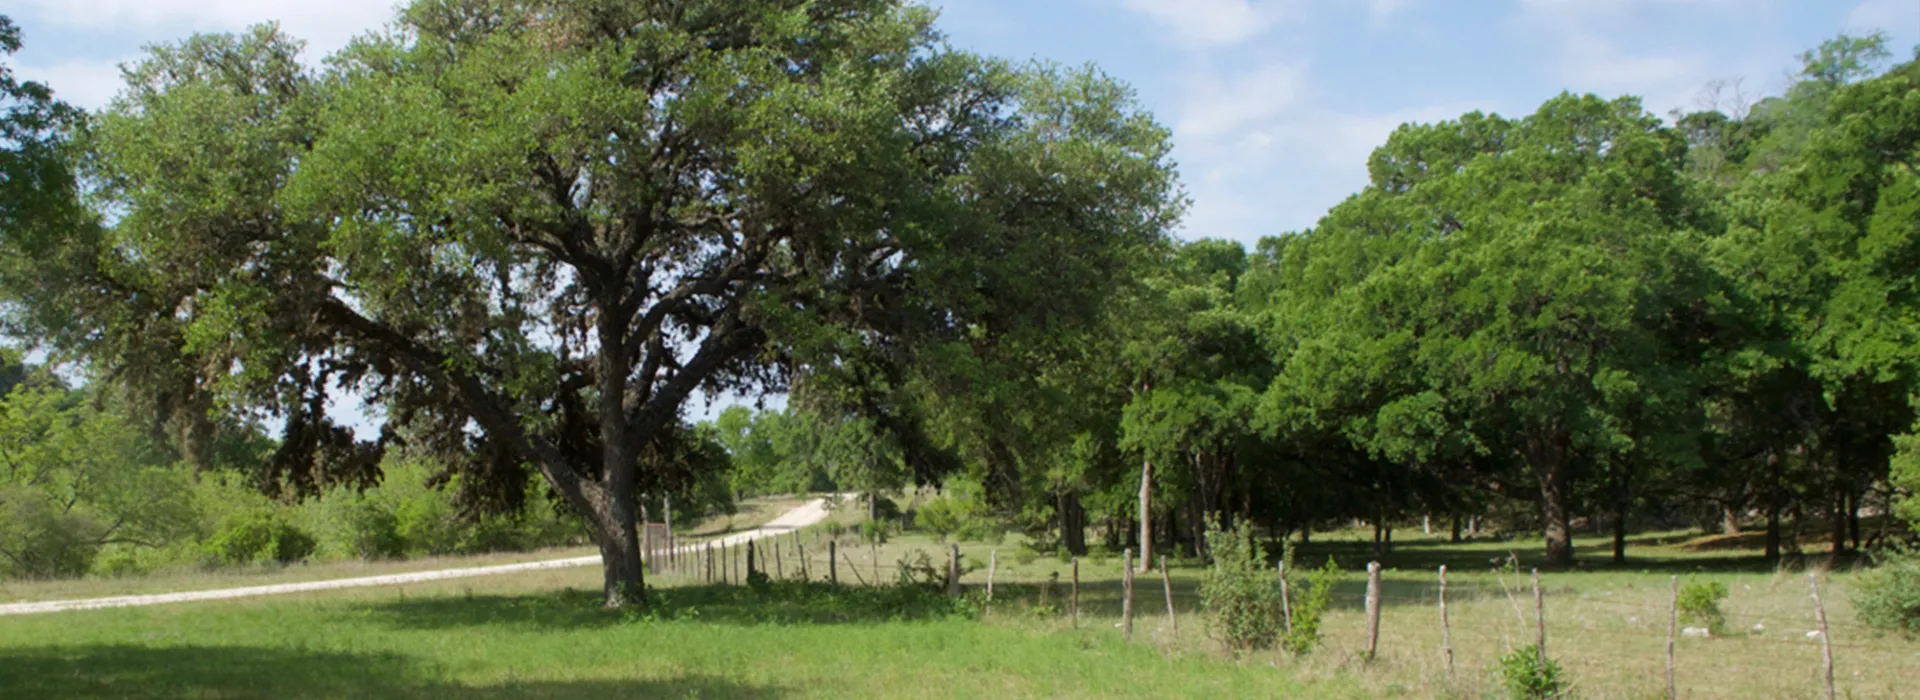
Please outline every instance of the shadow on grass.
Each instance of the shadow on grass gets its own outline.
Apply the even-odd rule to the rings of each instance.
[[[703,586],[653,590],[646,607],[612,611],[600,609],[600,592],[571,589],[550,593],[508,596],[478,595],[397,600],[372,605],[370,616],[390,626],[409,629],[446,629],[501,625],[537,628],[570,629],[594,628],[654,620],[697,620],[703,623],[750,625],[781,624],[853,624],[942,619],[971,613],[967,605],[926,587],[862,587],[786,581],[759,586]]]
[[[1422,542],[1396,544],[1392,551],[1377,559],[1388,568],[1435,570],[1444,563],[1450,571],[1482,573],[1505,563],[1509,554],[1517,557],[1521,572],[1537,567],[1544,572],[1589,571],[1651,572],[1677,574],[1705,572],[1720,573],[1772,573],[1777,566],[1758,552],[1715,552],[1707,554],[1679,554],[1668,548],[1647,549],[1651,546],[1670,544],[1659,538],[1648,537],[1630,541],[1625,564],[1612,563],[1611,541],[1597,539],[1585,544],[1575,542],[1576,564],[1571,568],[1547,566],[1538,542],[1472,542],[1459,544]],[[1319,563],[1331,556],[1346,570],[1364,570],[1366,563],[1376,558],[1370,542],[1349,541],[1345,542],[1317,542],[1301,547],[1298,557],[1302,563]],[[1825,553],[1806,555],[1806,562],[1824,561]]]
[[[435,680],[430,670],[402,655],[299,651],[288,649],[195,646],[156,648],[122,645],[90,645],[0,652],[0,697],[46,699],[81,698],[368,698],[465,697],[488,699],[549,698],[709,698],[770,699],[788,695],[783,689],[745,685],[714,677],[692,676],[662,680],[606,681],[550,681],[511,683],[500,686],[469,686]]]

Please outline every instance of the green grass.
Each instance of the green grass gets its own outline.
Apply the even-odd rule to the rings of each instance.
[[[1055,634],[975,621],[940,595],[850,591],[821,584],[780,584],[767,591],[704,585],[670,589],[649,615],[600,611],[594,593],[576,588],[520,591],[529,581],[506,581],[486,592],[427,586],[227,603],[93,611],[9,619],[0,629],[0,696],[27,698],[134,697],[275,698],[463,696],[489,698],[740,698],[1267,697],[1301,692],[1288,673],[1259,663],[1223,664],[1201,655],[1167,656],[1100,630]]]
[[[1373,555],[1365,532],[1318,533],[1299,561],[1310,566],[1333,556],[1350,571],[1323,626],[1324,646],[1304,658],[1266,651],[1228,658],[1197,611],[1198,565],[1175,562],[1171,575],[1179,630],[1168,624],[1158,571],[1137,580],[1134,640],[1120,640],[1120,557],[1102,551],[1081,560],[1081,618],[1068,617],[1069,564],[1052,556],[1023,555],[1017,536],[998,544],[960,543],[970,566],[997,560],[995,600],[977,616],[944,600],[845,590],[860,581],[897,579],[899,561],[922,555],[942,569],[952,545],[916,534],[896,535],[876,552],[850,536],[840,539],[839,588],[784,583],[768,591],[704,584],[702,566],[653,577],[656,607],[648,614],[605,613],[594,606],[599,572],[593,567],[250,600],[0,618],[0,697],[182,696],[197,697],[409,697],[459,694],[486,697],[1496,697],[1495,658],[1534,639],[1531,591],[1524,575],[1541,549],[1539,540],[1456,543],[1402,535],[1384,562],[1382,633],[1376,658],[1362,661],[1364,564]],[[1820,655],[1804,571],[1772,568],[1749,549],[1700,547],[1692,533],[1636,535],[1627,567],[1609,565],[1604,539],[1583,539],[1579,568],[1544,572],[1550,656],[1565,667],[1579,698],[1663,697],[1664,655],[1671,576],[1725,582],[1729,637],[1678,640],[1678,683],[1683,698],[1819,697]],[[1848,601],[1852,571],[1816,572],[1830,617],[1839,690],[1855,698],[1901,697],[1920,672],[1920,643],[1874,633],[1861,624]],[[827,577],[825,534],[816,528],[780,538],[779,574],[798,578],[797,542],[804,544],[812,579]],[[1454,669],[1449,672],[1441,655],[1434,568],[1447,563]],[[978,567],[963,578],[972,596],[982,595],[987,571]],[[1521,575],[1491,571],[1510,551],[1521,559]],[[762,565],[776,568],[763,541]]]

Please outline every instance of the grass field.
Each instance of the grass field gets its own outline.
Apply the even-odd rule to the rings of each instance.
[[[707,584],[697,559],[681,573],[654,576],[655,606],[647,613],[603,612],[594,606],[599,572],[592,567],[260,599],[0,618],[0,697],[545,697],[1496,697],[1500,691],[1491,670],[1497,655],[1535,639],[1531,592],[1524,574],[1541,545],[1536,541],[1447,543],[1404,535],[1384,562],[1382,633],[1376,658],[1362,661],[1364,564],[1372,553],[1358,532],[1321,535],[1299,556],[1302,566],[1333,557],[1350,572],[1323,627],[1324,645],[1303,658],[1270,651],[1226,657],[1197,612],[1199,568],[1176,562],[1171,571],[1179,632],[1168,625],[1158,571],[1137,581],[1134,640],[1120,639],[1120,559],[1097,552],[1081,561],[1081,616],[1067,615],[1071,568],[1058,558],[1025,552],[1015,536],[1000,544],[961,543],[970,596],[981,597],[989,557],[995,561],[995,600],[983,606],[857,586],[898,577],[901,559],[945,567],[949,546],[917,535],[897,536],[876,550],[847,537],[840,540],[839,587],[789,582],[765,590]],[[1721,581],[1729,587],[1727,637],[1679,639],[1677,680],[1682,698],[1819,697],[1820,651],[1804,572],[1771,569],[1749,550],[1688,547],[1686,532],[1637,536],[1628,568],[1605,566],[1604,542],[1593,540],[1579,570],[1543,572],[1549,654],[1567,669],[1579,698],[1662,698],[1670,577]],[[1900,698],[1920,675],[1920,643],[1875,634],[1860,623],[1848,601],[1851,572],[1817,575],[1828,608],[1840,692],[1854,698]],[[792,580],[801,570],[794,543],[804,544],[811,578],[827,578],[825,535],[817,529],[779,538],[778,559],[766,542],[757,550],[763,566]],[[1442,656],[1433,569],[1448,564],[1453,671]],[[1511,552],[1519,556],[1521,575],[1491,571]]]

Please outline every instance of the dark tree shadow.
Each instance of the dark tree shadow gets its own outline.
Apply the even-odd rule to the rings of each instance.
[[[40,699],[85,698],[368,698],[465,697],[489,699],[550,698],[706,698],[771,699],[788,695],[784,689],[745,685],[710,676],[689,676],[664,680],[528,682],[489,687],[474,687],[434,680],[431,669],[400,655],[385,653],[304,652],[288,649],[192,646],[154,648],[126,645],[85,645],[0,652],[0,698]]]

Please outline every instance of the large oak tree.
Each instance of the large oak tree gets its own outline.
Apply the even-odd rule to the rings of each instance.
[[[1160,239],[1180,208],[1164,130],[1134,108],[1130,91],[1093,72],[1010,66],[948,49],[932,27],[932,12],[894,0],[418,0],[387,31],[363,37],[313,71],[296,61],[301,45],[269,27],[159,47],[127,71],[128,87],[87,133],[87,165],[102,223],[60,239],[67,261],[40,272],[62,300],[40,326],[59,346],[88,355],[105,374],[140,388],[191,439],[223,415],[274,416],[285,425],[266,483],[291,495],[377,476],[380,449],[401,443],[442,455],[477,505],[516,503],[529,467],[587,521],[603,555],[608,606],[643,595],[635,519],[635,493],[673,488],[683,402],[700,390],[776,390],[812,373],[912,365],[923,348],[975,342],[1091,309],[1127,252]],[[385,412],[380,442],[362,442],[327,414],[347,389]]]

